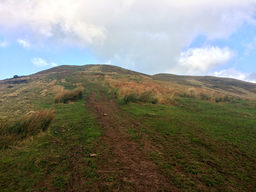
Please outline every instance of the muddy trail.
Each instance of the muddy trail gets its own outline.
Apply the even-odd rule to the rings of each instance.
[[[146,155],[144,147],[139,147],[137,143],[132,139],[128,132],[128,129],[139,129],[139,124],[135,122],[122,111],[119,108],[115,101],[108,98],[103,94],[100,94],[100,99],[96,97],[96,93],[92,93],[88,100],[88,105],[97,115],[98,122],[99,122],[103,129],[103,135],[100,141],[98,149],[98,174],[100,182],[98,183],[99,191],[148,191],[146,192],[155,191],[176,191],[172,184],[165,177],[160,171],[155,163],[151,161],[149,157]]]

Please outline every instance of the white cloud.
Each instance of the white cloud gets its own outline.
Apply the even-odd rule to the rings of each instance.
[[[23,47],[24,48],[29,48],[31,46],[29,42],[25,40],[21,39],[19,39],[18,38],[17,43]]]
[[[230,61],[234,54],[233,53],[229,48],[210,47],[206,47],[204,48],[192,48],[185,51],[181,53],[178,62],[179,65],[177,67],[184,69],[184,67],[187,71],[186,74],[198,74],[207,72],[211,69],[213,69],[221,65],[225,64],[229,61]]]
[[[233,68],[229,68],[231,69],[227,69],[219,71],[213,73],[212,75],[219,77],[224,77],[237,79],[250,82],[256,83],[256,73],[245,73],[237,70]]]
[[[120,1],[112,0],[21,0],[2,0],[0,3],[0,27],[8,31],[19,31],[19,33],[28,35],[30,42],[41,40],[49,39],[54,42],[58,42],[88,47],[97,56],[103,61],[111,60],[113,64],[117,64],[129,67],[141,71],[152,73],[175,70],[176,66],[176,62],[183,48],[189,46],[192,41],[199,35],[203,35],[208,39],[213,39],[226,38],[236,31],[245,22],[252,24],[256,6],[256,0],[181,0],[177,1],[167,0],[160,1],[156,0],[124,0]],[[186,67],[180,72],[186,72]]]
[[[39,67],[55,67],[58,65],[56,63],[52,62],[48,62],[41,58],[37,57],[36,58],[32,58],[31,61],[34,66]]]
[[[227,69],[215,72],[214,71],[214,76],[221,77],[233,78],[243,80],[245,80],[248,75],[248,74],[243,73],[235,69],[231,68],[232,69]]]
[[[0,47],[3,48],[8,46],[8,42],[6,41],[0,41]]]

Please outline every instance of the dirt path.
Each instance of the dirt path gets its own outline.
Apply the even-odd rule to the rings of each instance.
[[[144,150],[139,149],[138,144],[134,141],[131,138],[126,129],[139,127],[129,118],[121,118],[122,112],[114,101],[109,99],[105,96],[101,94],[101,99],[97,100],[94,92],[90,97],[88,101],[89,106],[96,112],[98,120],[103,128],[104,132],[100,142],[99,153],[98,160],[99,158],[99,169],[98,173],[102,182],[100,184],[100,191],[148,191],[146,192],[155,191],[176,191],[173,187],[160,172],[157,166],[145,155]]]

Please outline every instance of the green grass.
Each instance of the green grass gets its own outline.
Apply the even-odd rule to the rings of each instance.
[[[129,113],[138,121],[143,122],[143,132],[148,135],[151,139],[152,144],[158,146],[160,153],[152,151],[149,155],[167,176],[171,178],[177,186],[185,191],[211,190],[226,191],[238,190],[245,191],[252,191],[256,186],[255,182],[256,178],[256,117],[256,102],[240,101],[234,104],[228,103],[216,104],[190,98],[180,98],[176,100],[175,105],[171,106],[147,104],[142,105],[134,103],[126,105],[121,105],[121,108]],[[134,134],[131,130],[132,139]]]
[[[72,104],[64,104],[52,105],[55,109],[55,117],[49,129],[49,133],[36,137],[31,141],[29,140],[11,149],[0,151],[0,191],[6,192],[13,191],[49,191],[53,190],[58,191],[65,191],[70,186],[79,188],[88,186],[90,182],[97,179],[94,173],[96,169],[95,160],[90,158],[90,153],[95,152],[95,144],[101,132],[100,128],[96,125],[94,115],[86,109],[85,101],[81,100]],[[83,182],[78,184],[72,183],[73,173],[76,173],[76,177],[83,179]]]

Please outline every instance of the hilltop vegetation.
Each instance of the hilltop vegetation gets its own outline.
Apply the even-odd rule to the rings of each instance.
[[[210,77],[191,77],[161,74],[151,76],[108,65],[87,65],[85,66],[62,66],[54,68],[29,76],[24,76],[0,81],[0,191],[134,191],[253,191],[256,187],[256,84],[230,79]]]

